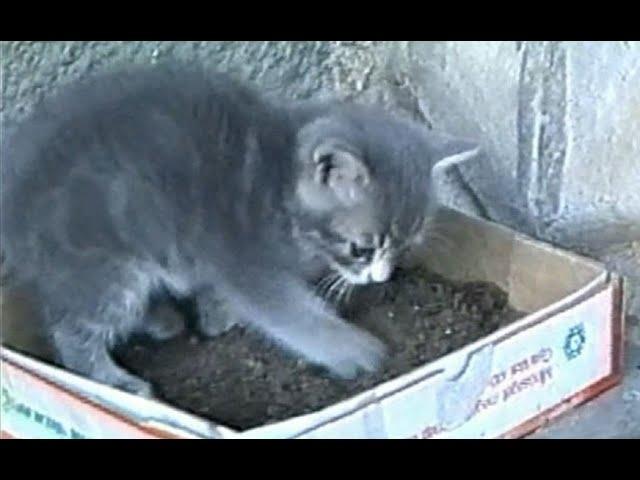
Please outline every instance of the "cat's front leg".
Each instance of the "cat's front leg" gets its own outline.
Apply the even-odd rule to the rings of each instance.
[[[206,289],[196,295],[197,312],[196,325],[197,330],[204,336],[213,338],[226,332],[233,327],[242,323],[238,317],[234,315],[233,310],[228,308],[227,304],[216,295],[214,289]]]
[[[386,354],[386,348],[382,342],[367,332],[348,323],[336,315],[334,311],[299,280],[280,273],[272,274],[266,277],[258,273],[247,272],[241,285],[227,292],[230,301],[229,308],[287,348],[305,357],[313,363],[327,367],[333,373],[344,378],[352,378],[362,371],[372,372],[379,368]]]
[[[345,379],[352,379],[362,372],[373,372],[379,369],[386,354],[386,348],[380,340],[365,331],[347,323],[342,319],[332,314],[309,314],[305,322],[293,329],[281,335],[282,340],[314,363],[327,367],[331,372]]]

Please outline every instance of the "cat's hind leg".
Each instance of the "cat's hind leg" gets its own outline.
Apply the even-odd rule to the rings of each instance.
[[[132,333],[139,331],[144,322],[149,292],[153,284],[152,279],[141,270],[106,263],[101,265],[87,264],[72,270],[72,275],[52,282],[49,278],[49,286],[44,288],[45,320],[56,352],[62,365],[70,370],[102,383],[139,395],[150,397],[153,393],[151,385],[118,365],[112,356],[113,349]]]
[[[149,398],[153,397],[153,388],[148,382],[128,372],[123,368],[115,363],[111,353],[112,347],[111,332],[107,330],[99,330],[83,325],[79,326],[76,322],[75,326],[63,324],[54,331],[53,336],[55,347],[61,362],[67,369],[101,383],[138,395]],[[79,321],[85,323],[84,318]],[[74,320],[78,321],[78,316]]]

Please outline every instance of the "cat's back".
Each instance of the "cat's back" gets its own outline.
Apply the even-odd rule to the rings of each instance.
[[[31,196],[60,185],[74,169],[106,173],[126,168],[132,173],[149,167],[148,162],[166,162],[161,167],[166,171],[187,166],[185,154],[195,155],[212,146],[212,138],[219,138],[235,128],[256,119],[256,113],[267,109],[257,93],[223,74],[180,63],[169,63],[155,66],[134,66],[92,76],[69,84],[39,103],[27,118],[5,129],[2,145],[1,179],[3,200],[10,202],[13,196],[28,190]],[[176,156],[185,161],[174,162]]]
[[[215,122],[215,116],[224,116],[232,106],[238,112],[249,111],[261,102],[254,92],[223,74],[203,71],[197,67],[176,63],[153,66],[135,66],[93,76],[68,84],[41,102],[27,118],[7,129],[3,149],[3,168],[8,186],[15,182],[14,176],[32,176],[35,169],[46,169],[48,164],[55,165],[55,170],[47,172],[48,184],[65,175],[67,168],[72,168],[82,154],[87,154],[99,148],[133,147],[155,140],[160,141],[178,133],[192,137],[195,142],[200,132],[216,130],[205,126],[205,122]]]
[[[22,251],[27,237],[36,237],[41,230],[43,238],[54,238],[51,229],[61,228],[56,218],[67,218],[85,224],[85,229],[94,224],[96,231],[105,229],[114,208],[121,209],[125,201],[137,203],[137,210],[153,212],[166,207],[162,214],[171,214],[172,198],[185,203],[192,194],[203,158],[210,162],[217,144],[227,146],[235,140],[211,141],[223,137],[230,124],[240,125],[261,107],[261,100],[254,92],[223,75],[180,64],[166,64],[153,67],[133,67],[91,77],[68,85],[39,104],[28,118],[9,129],[2,144],[1,181],[3,250]]]

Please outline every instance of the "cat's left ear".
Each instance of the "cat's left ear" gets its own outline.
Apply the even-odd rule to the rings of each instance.
[[[429,145],[431,161],[431,174],[434,179],[444,176],[454,167],[466,162],[476,157],[480,152],[480,145],[476,142],[470,140],[457,137],[453,137],[442,133],[429,132]]]
[[[361,158],[361,155],[354,149],[334,139],[328,139],[323,141],[315,147],[312,153],[312,159],[314,163],[316,173],[315,177],[318,182],[325,185],[342,181],[354,182],[358,184],[365,185],[369,182],[370,178],[369,172]]]
[[[430,204],[434,207],[442,205],[453,206],[457,205],[461,198],[468,198],[469,189],[465,182],[464,175],[467,170],[465,167],[481,160],[481,149],[478,143],[467,139],[458,138],[443,134],[434,134],[432,133],[430,146],[430,171],[429,190],[430,194],[436,201]]]
[[[314,167],[314,179],[317,184],[329,189],[339,198],[347,203],[356,200],[361,192],[369,184],[371,179],[369,170],[364,162],[360,153],[354,148],[337,139],[328,138],[316,145],[311,154]]]

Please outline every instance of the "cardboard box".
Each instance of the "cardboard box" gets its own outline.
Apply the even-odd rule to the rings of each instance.
[[[54,367],[4,346],[1,352],[2,397],[1,426],[3,437],[36,438],[487,438],[524,436],[556,416],[614,386],[621,379],[623,351],[623,280],[595,262],[530,239],[504,227],[445,209],[437,219],[438,231],[450,241],[416,251],[411,258],[454,280],[490,280],[509,292],[510,304],[529,315],[459,350],[390,381],[320,411],[241,432],[221,426],[162,403],[139,398]],[[11,315],[11,308],[5,308],[5,315]]]

